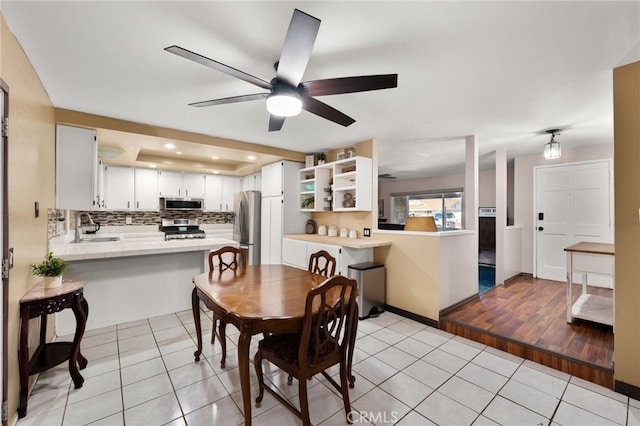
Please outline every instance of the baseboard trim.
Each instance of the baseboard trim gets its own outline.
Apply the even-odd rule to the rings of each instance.
[[[439,324],[438,321],[413,313],[409,311],[386,304],[384,309],[404,317],[421,323],[435,328],[439,328]]]
[[[440,311],[439,314],[440,317],[444,316],[462,306],[474,300],[479,298],[479,294],[475,294],[454,304]]]
[[[533,274],[521,272],[507,279],[505,279],[504,283],[505,285],[510,283],[523,277],[526,277],[533,278]]]
[[[622,382],[615,379],[614,384],[614,391],[620,393],[637,400],[640,400],[640,387]]]

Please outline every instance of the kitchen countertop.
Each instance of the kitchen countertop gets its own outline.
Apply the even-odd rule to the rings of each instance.
[[[354,239],[350,238],[336,237],[322,236],[315,234],[287,234],[282,237],[286,238],[318,243],[329,244],[351,248],[361,249],[390,246],[392,242],[366,238],[356,238]]]
[[[59,237],[50,241],[49,249],[55,255],[67,261],[71,261],[146,255],[181,252],[198,251],[206,251],[228,245],[239,246],[236,241],[208,234],[206,238],[198,239],[181,239],[165,241],[163,232],[155,232],[113,233],[104,233],[100,232],[94,237],[119,237],[120,241],[73,243],[73,236]],[[84,238],[92,236],[83,235]]]

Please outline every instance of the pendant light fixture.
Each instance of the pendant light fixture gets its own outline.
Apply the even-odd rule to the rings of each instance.
[[[556,141],[555,138],[556,135],[560,135],[560,129],[550,129],[545,131],[545,133],[551,134],[551,138],[549,142],[544,145],[544,158],[548,160],[553,159],[557,159],[561,157],[561,147],[560,142]]]

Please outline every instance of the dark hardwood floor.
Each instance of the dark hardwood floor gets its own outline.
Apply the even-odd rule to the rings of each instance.
[[[482,294],[478,298],[440,316],[439,324],[442,329],[463,336],[585,379],[613,389],[613,361],[614,341],[612,327],[578,320],[570,324],[566,322],[566,283],[525,277],[520,277],[508,284],[497,287]],[[589,293],[613,298],[612,290],[590,287]],[[581,290],[580,285],[575,285],[572,294],[575,300],[579,297]]]

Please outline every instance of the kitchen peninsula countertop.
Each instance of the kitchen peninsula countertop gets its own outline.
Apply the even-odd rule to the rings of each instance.
[[[163,232],[157,231],[129,232],[112,230],[108,232],[94,234],[93,237],[118,237],[120,241],[96,242],[88,242],[74,243],[72,234],[50,240],[49,249],[55,255],[67,261],[85,260],[158,254],[197,251],[205,251],[229,245],[238,247],[238,242],[220,236],[216,233],[207,233],[206,238],[196,239],[178,239],[165,241]],[[91,238],[92,235],[82,234],[82,238]]]
[[[329,244],[356,249],[363,249],[388,246],[392,245],[390,241],[385,241],[368,238],[352,238],[336,237],[322,236],[315,234],[287,234],[282,237],[286,238],[325,244]]]

